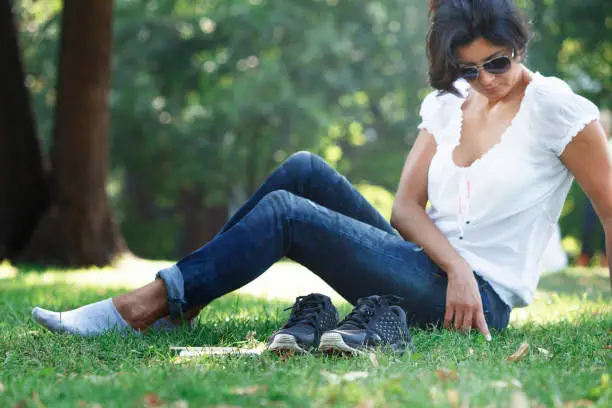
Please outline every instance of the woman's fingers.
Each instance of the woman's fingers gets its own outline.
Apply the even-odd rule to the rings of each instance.
[[[485,319],[484,314],[482,310],[482,306],[478,311],[477,317],[476,319],[477,327],[480,331],[485,337],[487,341],[491,341],[491,335],[489,331],[487,323]]]
[[[462,326],[465,314],[467,314],[468,311],[464,308],[456,308],[455,310],[454,323],[454,329],[459,330],[463,327]]]
[[[473,310],[468,310],[468,312],[464,314],[463,321],[461,326],[462,330],[466,333],[468,333],[472,327],[472,324],[474,320],[475,314]]]
[[[454,315],[454,306],[451,304],[447,304],[444,319],[444,327],[450,330]]]

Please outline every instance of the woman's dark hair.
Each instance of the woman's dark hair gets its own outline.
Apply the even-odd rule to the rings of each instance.
[[[429,61],[429,84],[440,91],[459,94],[453,83],[458,77],[458,71],[456,55],[456,48],[467,45],[476,39],[481,37],[496,45],[512,48],[517,56],[523,56],[531,35],[530,26],[512,0],[430,0],[430,15],[431,23],[427,39],[427,53]]]

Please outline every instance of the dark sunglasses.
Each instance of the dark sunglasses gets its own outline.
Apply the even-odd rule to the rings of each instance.
[[[483,69],[487,72],[494,75],[506,73],[510,69],[515,55],[514,50],[510,56],[499,56],[487,61],[480,65],[460,66],[458,67],[459,71],[459,77],[469,81],[474,81],[479,77],[480,69]]]

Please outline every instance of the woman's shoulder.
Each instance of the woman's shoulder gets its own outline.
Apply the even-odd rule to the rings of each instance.
[[[580,110],[593,108],[597,109],[594,104],[587,99],[574,92],[567,82],[559,78],[552,76],[547,77],[537,73],[533,73],[532,84],[534,97],[532,99],[536,108],[540,108],[542,113],[548,117],[575,111],[579,112]]]
[[[445,92],[437,90],[434,90],[427,94],[422,103],[421,110],[426,109],[438,110],[449,108],[454,108],[462,103],[467,96],[470,85],[465,81],[460,79],[454,82],[454,87],[458,90],[460,95],[456,95],[449,92]]]
[[[457,121],[457,115],[468,91],[469,85],[461,80],[457,80],[455,86],[461,95],[455,95],[451,93],[435,90],[426,95],[420,107],[420,114],[422,121],[418,128],[421,129],[426,129],[433,134],[435,139],[438,144],[443,143],[447,138],[448,130],[453,121]]]
[[[539,135],[539,139],[549,148],[560,154],[568,143],[589,123],[599,118],[599,110],[591,101],[574,92],[566,82],[556,77],[546,77],[536,72],[529,86],[532,93],[529,104],[531,112],[530,119],[533,127]]]

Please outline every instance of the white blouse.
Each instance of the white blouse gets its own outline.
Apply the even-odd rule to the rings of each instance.
[[[560,79],[535,73],[525,92],[518,111],[499,142],[469,167],[459,167],[453,161],[452,154],[460,139],[463,116],[462,107],[470,87],[466,81],[458,80],[456,85],[463,97],[433,91],[423,101],[420,113],[423,120],[418,129],[427,129],[435,138],[437,149],[430,165],[428,176],[429,216],[473,270],[487,280],[503,301],[511,307],[526,306],[532,301],[540,273],[539,264],[559,217],[573,178],[559,158],[565,147],[586,125],[599,118],[599,111],[593,103],[575,93]]]

